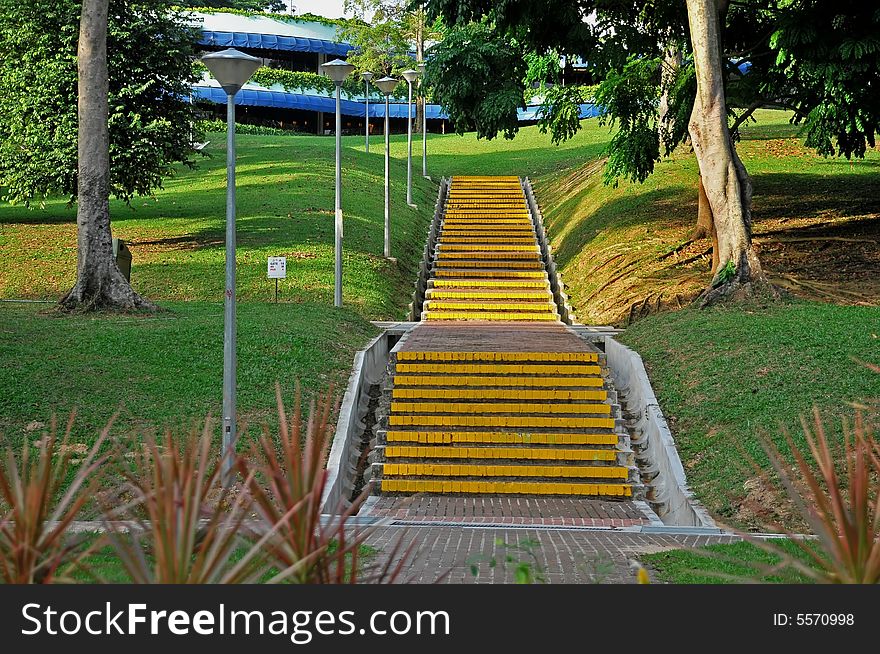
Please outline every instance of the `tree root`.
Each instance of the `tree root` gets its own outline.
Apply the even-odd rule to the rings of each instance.
[[[127,280],[117,271],[110,274],[109,279],[96,279],[79,280],[76,284],[58,303],[58,310],[65,313],[85,313],[103,311],[126,313],[155,313],[159,311],[159,307],[133,290]]]

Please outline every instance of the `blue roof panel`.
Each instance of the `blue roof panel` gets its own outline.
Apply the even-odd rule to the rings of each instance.
[[[324,96],[268,90],[243,88],[236,96],[235,101],[237,105],[271,107],[335,113],[335,98]],[[205,101],[220,104],[226,104],[226,95],[221,87],[196,85],[192,89],[194,100]],[[342,114],[362,118],[366,115],[365,103],[342,99],[340,106]],[[540,106],[529,106],[526,110],[518,109],[518,120],[523,121],[535,121],[540,117]],[[408,105],[400,103],[389,103],[389,114],[390,118],[406,118]],[[438,104],[428,104],[427,109],[427,119],[448,119],[447,115]],[[580,118],[589,118],[598,116],[600,111],[594,104],[581,104],[580,109]],[[385,114],[384,101],[370,103],[370,118],[382,118]]]
[[[352,48],[350,44],[312,38],[242,32],[232,32],[203,30],[199,44],[220,47],[250,48],[270,50],[280,50],[321,53],[338,56],[345,56]]]

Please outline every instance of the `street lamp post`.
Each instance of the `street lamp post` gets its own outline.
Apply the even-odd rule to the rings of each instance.
[[[369,135],[370,131],[369,114],[369,85],[373,77],[373,73],[366,71],[361,73],[361,76],[365,83],[365,125],[366,123],[365,132],[365,152],[369,154]]]
[[[418,71],[411,69],[401,72],[408,85],[407,125],[407,204],[412,207],[416,207],[412,202],[412,83],[418,78]]]
[[[342,307],[342,248],[343,228],[341,200],[341,87],[343,82],[355,67],[347,62],[339,59],[322,64],[323,72],[336,84],[336,128],[335,209],[335,266],[334,307]]]
[[[227,178],[224,327],[223,404],[222,408],[223,424],[221,477],[224,487],[230,487],[234,480],[234,453],[237,433],[236,414],[236,228],[235,151],[235,95],[261,64],[261,60],[234,49],[227,49],[203,56],[202,61],[227,94]]]
[[[389,134],[390,130],[389,111],[389,97],[400,81],[393,77],[383,77],[375,82],[375,84],[385,96],[385,122],[384,126],[385,144],[384,213],[384,254],[385,258],[390,258],[391,254],[390,235],[390,184],[389,180],[390,160],[390,155]]]
[[[426,93],[422,92],[423,111],[422,132],[422,173],[423,177],[428,178],[427,171],[427,98]],[[423,90],[424,80],[424,75],[426,66],[425,62],[419,62],[417,68],[420,75],[419,86],[420,90]]]

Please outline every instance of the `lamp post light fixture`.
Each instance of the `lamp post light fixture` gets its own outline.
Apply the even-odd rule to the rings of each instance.
[[[412,85],[419,75],[417,70],[409,69],[402,72],[401,74],[408,83],[407,127],[407,204],[412,207],[416,207],[412,202]]]
[[[260,66],[262,60],[231,48],[203,56],[202,61],[227,94],[227,182],[225,264],[223,394],[222,419],[222,453],[221,476],[224,487],[230,487],[234,480],[234,454],[237,432],[236,413],[236,242],[235,137],[235,95]]]
[[[376,81],[375,84],[385,96],[385,120],[384,129],[385,143],[384,214],[384,257],[389,259],[391,255],[390,234],[390,202],[389,167],[390,157],[389,134],[390,130],[389,111],[389,96],[395,89],[400,81],[396,78],[387,76]]]
[[[341,87],[343,82],[355,68],[351,63],[338,59],[320,65],[323,71],[336,85],[336,116],[335,133],[336,137],[335,188],[335,266],[334,307],[342,307],[342,246],[343,230],[341,198]]]
[[[422,92],[423,113],[422,130],[422,174],[424,178],[428,178],[427,171],[427,97],[426,93]],[[425,62],[418,62],[417,68],[420,75],[419,84],[420,91],[423,87],[424,83],[424,75],[426,66]]]
[[[369,154],[369,135],[370,131],[369,114],[369,90],[370,82],[374,76],[371,72],[366,71],[361,73],[361,76],[365,83],[365,121],[366,125],[365,130],[365,152]]]

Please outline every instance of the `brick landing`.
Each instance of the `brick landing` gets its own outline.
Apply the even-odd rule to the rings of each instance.
[[[631,562],[644,554],[674,549],[702,547],[709,544],[733,542],[739,538],[729,536],[694,536],[645,534],[614,531],[593,531],[467,527],[383,527],[375,530],[366,542],[380,551],[374,564],[383,565],[400,538],[403,544],[402,553],[410,543],[417,543],[409,564],[404,568],[402,580],[413,583],[513,583],[513,565],[502,565],[506,555],[512,555],[516,561],[535,563],[529,553],[533,552],[548,583],[636,583]],[[526,541],[534,542],[525,551],[511,547]],[[478,566],[478,576],[473,577],[471,565]],[[489,565],[491,557],[499,562],[494,568]]]
[[[575,334],[561,323],[551,324],[505,323],[482,321],[468,321],[448,324],[424,322],[415,327],[401,344],[399,350],[406,351],[481,352],[597,352],[596,348]]]
[[[590,527],[616,528],[649,525],[656,517],[648,514],[649,509],[642,510],[636,503],[560,497],[543,498],[539,497],[513,496],[462,497],[438,495],[416,495],[412,496],[386,496],[372,497],[360,511],[361,516],[388,518],[409,523],[464,523],[494,525]]]

